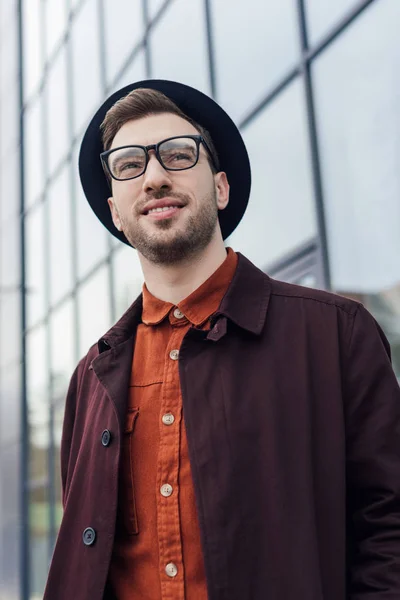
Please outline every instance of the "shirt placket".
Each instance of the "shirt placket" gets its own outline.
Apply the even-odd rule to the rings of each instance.
[[[180,445],[182,414],[182,407],[179,380],[179,351],[184,333],[183,328],[171,326],[172,332],[166,350],[164,372],[164,383],[161,403],[160,420],[160,439],[157,478],[157,491],[158,495],[157,516],[162,600],[184,600],[184,571],[179,506],[179,489],[178,485],[179,477]]]

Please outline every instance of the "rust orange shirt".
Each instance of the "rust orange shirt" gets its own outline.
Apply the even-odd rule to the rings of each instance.
[[[207,600],[207,592],[199,529],[183,413],[178,367],[180,345],[190,326],[208,330],[211,317],[217,310],[234,274],[238,256],[229,248],[227,258],[212,276],[177,306],[154,298],[144,285],[142,321],[137,330],[123,446],[119,502],[119,514],[109,577],[109,582],[118,600]]]

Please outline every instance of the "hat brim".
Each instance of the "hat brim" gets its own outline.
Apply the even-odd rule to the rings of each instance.
[[[219,221],[223,238],[226,239],[234,230],[242,219],[249,200],[251,181],[250,163],[246,148],[239,130],[225,111],[213,100],[203,93],[187,85],[167,80],[144,80],[129,85],[115,92],[103,103],[90,122],[82,141],[79,157],[79,173],[85,195],[93,211],[105,227],[122,242],[130,245],[124,234],[116,229],[113,223],[107,200],[110,196],[110,189],[99,158],[103,148],[100,126],[107,112],[118,100],[136,88],[148,88],[160,91],[169,98],[189,117],[208,130],[214,143],[220,161],[220,170],[225,172],[230,186],[230,194],[228,206],[219,212]]]

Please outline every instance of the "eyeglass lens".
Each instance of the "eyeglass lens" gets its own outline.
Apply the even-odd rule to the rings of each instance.
[[[159,158],[163,167],[168,170],[183,170],[194,166],[198,158],[198,146],[195,140],[187,137],[184,137],[167,140],[159,145]],[[145,171],[146,165],[146,154],[143,148],[135,146],[131,146],[126,148],[117,149],[109,155],[109,167],[113,176],[121,180],[133,178],[140,176]]]

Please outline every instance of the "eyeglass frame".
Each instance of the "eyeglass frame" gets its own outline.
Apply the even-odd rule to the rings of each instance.
[[[154,149],[157,160],[165,170],[178,172],[179,171],[188,170],[196,166],[199,160],[200,154],[200,144],[203,144],[211,160],[212,164],[217,173],[219,170],[212,155],[211,151],[206,141],[202,135],[198,134],[181,135],[174,136],[164,139],[157,143],[148,145],[130,144],[108,150],[101,153],[100,156],[101,162],[109,183],[111,183],[109,177],[117,181],[128,181],[142,176],[146,171],[150,158],[149,151]],[[192,139],[196,142],[197,156],[196,160],[193,165],[188,167],[173,169],[175,168],[169,168],[164,165],[159,154],[159,146],[168,141],[183,138],[187,138]],[[144,170],[138,175],[124,179],[120,179],[114,176],[111,171],[108,160],[111,153],[125,148],[140,148],[144,150],[146,159]]]

